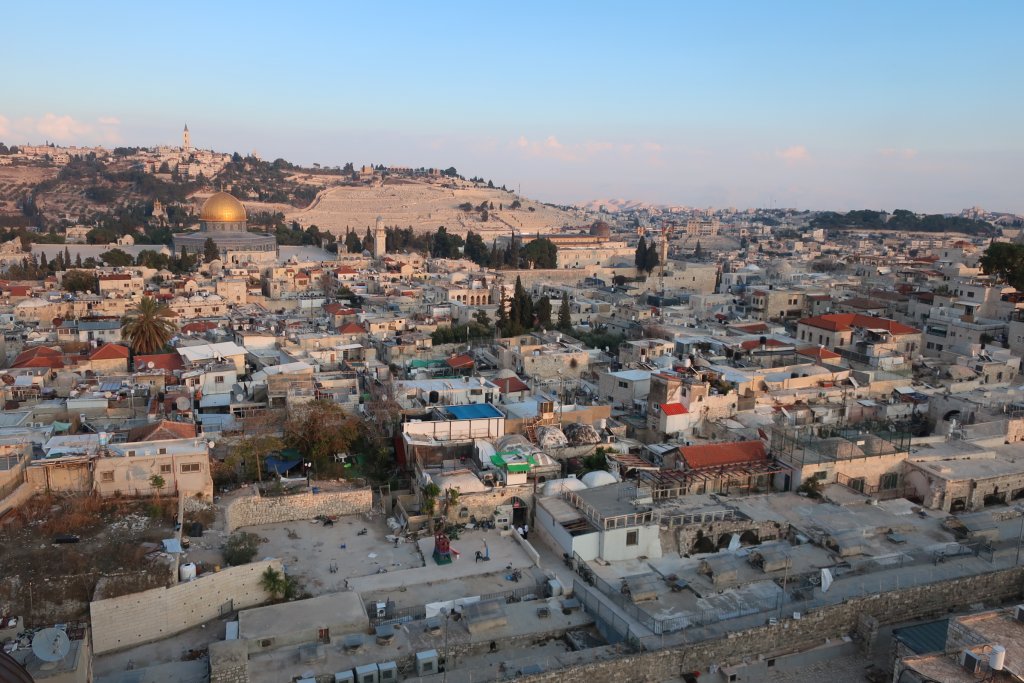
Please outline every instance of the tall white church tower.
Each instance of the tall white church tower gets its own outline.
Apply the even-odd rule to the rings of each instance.
[[[183,137],[183,146],[182,144],[183,151],[186,155],[190,154],[192,149],[190,133],[187,124],[184,126]]]

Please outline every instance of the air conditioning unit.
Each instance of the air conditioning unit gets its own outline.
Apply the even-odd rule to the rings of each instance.
[[[973,674],[980,672],[982,667],[982,658],[969,650],[963,650],[960,659],[960,663],[966,672]]]
[[[375,602],[375,612],[377,618],[386,618],[386,602]]]

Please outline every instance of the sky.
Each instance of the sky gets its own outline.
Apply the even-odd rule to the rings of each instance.
[[[8,28],[0,45],[0,142],[149,146],[180,143],[182,126],[188,123],[195,146],[302,163],[455,167],[464,175],[487,178],[545,202],[570,203],[616,198],[671,205],[849,210],[862,208],[954,212],[969,206],[1024,214],[1021,161],[1024,150],[1024,52],[1019,48],[1024,2],[868,1],[578,2],[208,3],[97,2],[8,3],[0,12]]]

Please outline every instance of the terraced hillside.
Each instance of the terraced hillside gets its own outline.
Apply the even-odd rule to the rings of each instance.
[[[379,186],[344,186],[330,187],[320,193],[309,207],[288,212],[286,219],[298,221],[303,226],[314,225],[342,236],[348,228],[363,229],[374,224],[377,216],[381,216],[388,226],[412,227],[418,231],[433,231],[443,224],[450,233],[464,234],[469,230],[485,234],[508,234],[513,228],[518,232],[540,232],[568,225],[581,225],[587,222],[587,214],[581,210],[566,211],[517,196],[511,192],[464,183],[444,183],[411,180],[388,181]],[[488,206],[486,214],[478,209],[485,201]],[[459,207],[465,204],[475,208],[468,210]],[[511,208],[518,200],[520,207]]]

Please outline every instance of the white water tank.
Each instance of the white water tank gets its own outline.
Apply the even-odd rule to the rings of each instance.
[[[998,645],[993,645],[989,655],[989,666],[992,671],[1002,671],[1004,668],[1006,653],[1005,647]]]
[[[181,582],[186,582],[195,579],[197,575],[197,569],[195,563],[187,563],[181,565],[179,569],[179,577]]]

